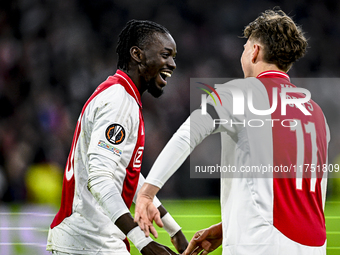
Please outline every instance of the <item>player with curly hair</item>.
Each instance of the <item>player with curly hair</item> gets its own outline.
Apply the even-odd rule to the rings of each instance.
[[[199,109],[193,111],[187,120],[172,137],[155,162],[143,186],[137,196],[135,219],[147,235],[151,220],[146,215],[153,215],[156,223],[161,222],[158,214],[151,202],[154,196],[167,180],[178,168],[191,152],[204,138],[213,133],[220,133],[222,146],[221,155],[221,166],[233,165],[237,169],[254,166],[266,166],[276,169],[294,166],[297,171],[285,172],[272,172],[265,175],[241,172],[234,175],[221,175],[221,208],[222,222],[197,232],[190,242],[185,255],[207,254],[222,245],[223,254],[242,254],[281,255],[292,254],[307,255],[326,254],[326,234],[324,213],[327,179],[327,173],[323,171],[312,171],[311,168],[320,169],[327,163],[328,145],[330,139],[328,126],[322,110],[314,101],[310,100],[304,103],[282,104],[282,102],[302,102],[307,96],[292,83],[287,73],[294,62],[306,54],[307,42],[302,31],[282,10],[267,10],[245,28],[243,36],[247,39],[241,59],[242,68],[245,78],[231,81],[221,85],[216,85],[216,90],[221,99],[222,104],[215,104],[210,96],[206,100],[206,115]],[[234,91],[243,93],[249,109],[244,109],[243,114],[233,114]],[[262,126],[246,125],[249,120],[261,121]],[[248,106],[252,98],[253,110]],[[276,103],[277,108],[271,108]]]

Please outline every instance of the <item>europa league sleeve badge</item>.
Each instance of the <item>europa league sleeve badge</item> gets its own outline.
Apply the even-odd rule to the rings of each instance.
[[[108,126],[105,132],[105,136],[108,141],[113,144],[117,145],[123,142],[125,138],[125,131],[123,127],[119,124],[112,124]]]

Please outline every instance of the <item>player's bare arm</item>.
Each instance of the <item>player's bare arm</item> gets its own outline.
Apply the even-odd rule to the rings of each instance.
[[[144,247],[141,251],[142,254],[145,255],[157,255],[161,254],[172,255],[178,255],[169,248],[165,246],[153,241],[148,245]]]
[[[207,229],[201,230],[195,233],[183,255],[196,255],[198,254],[205,255],[213,251],[217,248],[222,244],[222,236],[223,238],[222,229],[222,223],[218,223],[220,224],[213,225]]]

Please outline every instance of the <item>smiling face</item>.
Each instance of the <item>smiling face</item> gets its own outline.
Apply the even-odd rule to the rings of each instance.
[[[173,72],[176,67],[175,61],[175,57],[177,53],[176,48],[176,44],[174,40],[170,34],[157,32],[152,35],[150,42],[146,45],[142,51],[143,57],[139,66],[139,70],[141,81],[142,91],[146,90],[155,97],[160,97],[163,93],[163,88],[167,83],[167,78],[171,76]]]

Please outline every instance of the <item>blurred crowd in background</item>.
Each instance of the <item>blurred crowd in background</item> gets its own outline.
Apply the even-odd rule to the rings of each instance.
[[[243,78],[240,59],[245,39],[241,38],[244,27],[265,10],[278,6],[302,26],[310,46],[306,56],[295,64],[289,73],[291,77],[339,78],[340,66],[340,2],[335,0],[290,0],[280,4],[275,1],[263,0],[259,1],[193,0],[178,1],[162,0],[10,0],[0,2],[0,199],[4,202],[33,202],[59,204],[63,171],[69,151],[76,122],[83,105],[98,85],[116,71],[117,57],[115,51],[118,34],[129,19],[149,19],[164,25],[170,31],[177,43],[177,69],[169,80],[162,97],[155,99],[146,93],[142,96],[146,133],[146,143],[142,171],[146,175],[152,164],[168,140],[190,113],[189,90],[190,78],[205,77],[228,77]],[[170,180],[160,193],[160,197],[179,198],[219,197],[219,180],[190,179],[187,160],[182,167]],[[338,100],[328,100],[327,95],[335,95],[331,90],[319,103],[325,107],[324,111],[331,127],[332,141],[330,148],[330,162],[338,162],[337,157],[340,152],[340,138],[338,134],[340,118]],[[334,196],[337,192],[335,181],[331,181],[329,194]],[[210,147],[209,155],[220,153]],[[326,86],[319,86],[320,91],[327,90]]]

